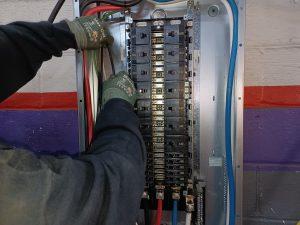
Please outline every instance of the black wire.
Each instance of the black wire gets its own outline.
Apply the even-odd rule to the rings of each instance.
[[[111,65],[111,67],[113,75],[117,74],[115,72],[115,65],[114,64],[112,52],[110,47],[109,46],[107,47],[110,61]]]
[[[104,65],[103,60],[103,47],[101,47],[100,52],[100,69],[98,75],[98,80],[99,92],[98,90],[99,94],[99,104],[100,108],[99,112],[100,112],[102,104],[102,100],[103,88],[103,63]]]
[[[150,225],[150,212],[149,199],[145,198],[143,198],[142,201],[142,207],[144,210],[144,224],[146,225]]]
[[[97,14],[99,19],[101,19],[101,13],[100,12]],[[96,5],[99,6],[100,6],[101,3],[97,2]]]
[[[103,3],[112,5],[117,6],[127,7],[131,7],[135,5],[140,3],[143,0],[132,0],[128,1],[124,0],[126,1],[118,0],[85,0],[80,3],[80,7],[94,3]]]
[[[125,7],[132,7],[142,2],[144,0],[132,0],[128,1],[110,0],[85,0],[80,3],[80,9],[82,13],[90,4],[97,3],[103,3],[112,5],[116,6]]]
[[[65,1],[66,0],[58,0],[58,1],[55,6],[50,15],[48,19],[48,22],[53,23],[56,17],[63,5]]]

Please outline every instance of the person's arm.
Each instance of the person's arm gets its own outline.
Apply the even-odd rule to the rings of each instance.
[[[53,55],[58,57],[62,55],[62,51],[71,48],[76,48],[76,43],[74,34],[70,30],[66,22],[63,21],[56,24],[52,24],[48,22],[28,23],[30,22],[17,22],[6,25],[1,25],[0,30],[0,102],[4,100],[23,86],[34,77],[44,61],[50,60]]]
[[[134,92],[120,94],[119,90],[117,96],[110,94],[105,95],[105,105],[96,126],[95,139],[90,153],[74,158],[68,157],[38,156],[26,150],[6,150],[5,146],[0,152],[0,213],[1,223],[8,225],[22,224],[41,225],[47,224],[56,225],[98,224],[107,225],[130,225],[134,224],[144,186],[145,156],[145,149],[142,137],[139,131],[138,119],[133,110],[133,106],[128,102],[134,102],[135,96]],[[41,22],[36,24],[21,23],[26,32],[15,24],[0,27],[0,59],[11,65],[18,62],[18,65],[10,67],[5,65],[0,77],[0,101],[7,97],[31,79],[42,63],[53,55],[59,56],[64,48],[72,47],[74,40],[66,40],[65,46],[57,33],[64,34],[64,29],[58,27],[62,25],[66,30],[66,24],[53,25]],[[83,39],[82,45],[77,43],[77,47],[84,46],[89,46],[90,40]],[[110,86],[109,91],[115,90],[114,84]],[[125,82],[129,85],[127,79],[122,78]],[[48,35],[44,36],[43,28]],[[83,32],[77,38],[84,36]],[[9,54],[5,60],[4,54]],[[71,39],[72,34],[67,31]],[[134,87],[130,83],[132,92]],[[112,95],[114,99],[107,98]],[[27,39],[25,34],[30,34]],[[90,46],[96,46],[92,42]]]
[[[54,56],[58,57],[62,55],[62,51],[72,48],[85,49],[96,49],[103,45],[109,45],[113,43],[113,39],[109,34],[103,23],[99,20],[97,16],[81,17],[72,21],[67,20],[54,24],[47,22],[32,23],[28,22],[16,22],[6,25],[0,25],[0,102],[1,102],[17,91],[34,77],[44,61],[50,60]]]
[[[121,99],[112,99],[107,102],[96,125],[96,137],[90,153],[81,156],[77,158],[44,156],[40,158],[27,151],[10,150],[6,151],[0,151],[0,217],[2,222],[7,225],[20,224],[42,225],[46,224],[57,225],[79,225],[83,224],[90,225],[133,225],[136,219],[144,186],[145,158],[145,149],[142,137],[139,131],[139,123],[131,104]]]

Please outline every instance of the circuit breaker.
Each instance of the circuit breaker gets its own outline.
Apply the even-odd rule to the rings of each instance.
[[[128,31],[130,39],[128,44],[129,56],[129,71],[136,85],[139,95],[136,107],[136,111],[140,119],[142,133],[146,144],[147,152],[146,191],[150,195],[150,199],[155,199],[156,193],[159,189],[164,190],[165,196],[172,201],[172,193],[177,191],[179,197],[187,188],[188,183],[191,176],[191,137],[192,133],[190,132],[192,109],[192,90],[189,75],[191,75],[189,68],[190,59],[189,48],[191,41],[191,37],[189,33],[192,24],[182,18],[170,18],[168,19],[142,20],[134,20]],[[165,208],[170,208],[171,206],[166,204]]]

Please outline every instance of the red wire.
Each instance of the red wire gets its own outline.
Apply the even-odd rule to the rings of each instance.
[[[163,200],[159,199],[158,200],[158,204],[157,208],[156,221],[155,225],[161,225],[163,210]]]
[[[90,16],[97,13],[101,12],[110,11],[118,11],[123,9],[122,7],[109,5],[106,5],[102,6],[98,6],[90,9],[85,12],[84,11],[84,16]]]
[[[88,147],[90,146],[94,135],[94,124],[92,108],[92,103],[90,91],[89,74],[89,72],[87,66],[87,58],[84,52],[83,53],[83,62],[84,78],[85,98],[86,109],[87,119],[87,131]],[[98,6],[94,8],[92,8],[84,12],[84,16],[90,16],[97,13],[101,12],[110,11],[117,11],[122,9],[122,7],[107,5],[103,6]]]
[[[85,98],[86,109],[87,119],[87,130],[88,142],[88,146],[90,146],[92,139],[94,135],[94,124],[92,108],[92,103],[91,99],[90,90],[89,75],[88,77],[89,72],[87,67],[87,63],[85,63],[83,64],[84,74],[84,80]],[[83,54],[83,62],[86,62],[86,55],[84,51]]]

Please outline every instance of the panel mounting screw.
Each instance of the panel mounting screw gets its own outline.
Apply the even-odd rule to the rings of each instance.
[[[209,7],[208,10],[208,15],[212,17],[215,17],[219,15],[219,6],[215,5],[213,5]]]

